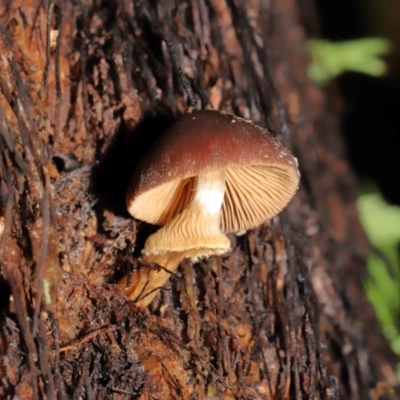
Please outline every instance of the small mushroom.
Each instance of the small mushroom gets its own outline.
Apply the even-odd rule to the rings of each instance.
[[[163,227],[147,239],[142,255],[142,262],[158,264],[162,269],[142,268],[134,271],[130,279],[124,277],[119,283],[126,294],[140,306],[148,305],[184,258],[196,260],[213,255],[225,254],[230,248],[230,241],[222,232],[238,232],[255,227],[280,212],[288,203],[298,187],[299,177],[297,161],[285,147],[265,130],[249,121],[225,112],[209,110],[190,111],[181,117],[164,132],[139,165],[131,181],[126,200],[129,213],[135,218]]]

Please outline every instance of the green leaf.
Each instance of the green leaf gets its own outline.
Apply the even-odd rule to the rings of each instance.
[[[389,40],[382,38],[376,38],[370,37],[338,42],[333,42],[326,40],[318,40],[312,39],[307,41],[306,47],[310,54],[312,61],[309,66],[308,72],[310,77],[318,84],[324,84],[328,81],[347,71],[357,72],[376,77],[382,76],[387,71],[386,62],[380,58],[386,55],[392,50],[392,45]]]
[[[367,193],[361,195],[358,200],[357,204],[359,211],[362,224],[371,242],[378,247],[387,244],[395,246],[400,240],[400,207],[396,206],[390,205],[383,199],[380,193]]]
[[[387,263],[375,251],[370,251],[368,258],[368,269],[370,276],[363,282],[368,297],[374,308],[383,330],[390,343],[394,352],[400,355],[400,259],[398,247],[400,242],[400,207],[388,204],[376,188],[369,185],[364,185],[365,192],[359,196],[357,203],[361,222],[372,245],[387,259]],[[398,377],[400,381],[400,363],[398,369]]]

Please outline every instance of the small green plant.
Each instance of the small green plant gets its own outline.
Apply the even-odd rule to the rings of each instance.
[[[310,77],[318,84],[324,85],[330,80],[345,72],[351,71],[365,74],[376,77],[382,76],[386,71],[386,62],[380,58],[389,53],[392,47],[391,43],[388,39],[371,37],[337,42],[333,42],[326,40],[308,40],[306,46],[311,56],[312,61],[309,66],[308,72]]]
[[[364,283],[367,294],[375,310],[384,332],[391,344],[393,351],[400,355],[400,257],[399,253],[400,237],[400,207],[388,204],[377,189],[370,186],[359,196],[358,207],[361,221],[371,243],[374,248],[368,255],[368,268],[370,276]],[[400,382],[400,365],[398,365],[398,378]]]

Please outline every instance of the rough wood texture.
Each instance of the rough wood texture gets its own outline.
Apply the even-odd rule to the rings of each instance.
[[[357,220],[355,205],[355,184],[340,141],[334,103],[306,77],[305,26],[317,26],[310,1],[212,0],[164,1],[55,1],[15,0],[1,4],[0,59],[0,188],[2,236],[0,242],[1,280],[0,397],[26,399],[221,399],[394,399],[393,357],[381,335],[374,315],[362,290],[367,242]],[[185,261],[149,310],[138,310],[112,285],[126,272],[141,265],[137,255],[152,228],[128,218],[124,202],[128,178],[144,152],[173,118],[190,106],[219,108],[250,119],[274,132],[298,157],[303,180],[298,194],[283,214],[240,237],[231,236],[233,253],[196,264]],[[57,46],[50,46],[50,30],[59,30]]]

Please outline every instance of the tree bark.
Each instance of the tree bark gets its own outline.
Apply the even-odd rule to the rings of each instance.
[[[1,337],[0,397],[26,399],[339,399],[395,399],[395,359],[381,333],[374,314],[364,295],[361,280],[366,275],[365,256],[368,244],[358,220],[355,204],[356,181],[348,165],[339,133],[338,113],[341,104],[311,82],[306,72],[309,61],[304,46],[307,35],[319,25],[310,1],[281,0],[265,1],[256,0],[118,1],[15,0],[1,5],[0,58],[0,186]],[[228,255],[198,262],[185,261],[148,310],[138,309],[115,286],[119,278],[140,265],[139,255],[145,239],[154,228],[130,218],[124,205],[129,178],[146,150],[174,118],[190,107],[222,109],[249,119],[273,132],[298,158],[302,177],[299,192],[281,215],[242,236],[230,235],[233,251]],[[57,42],[49,41],[58,33]]]

